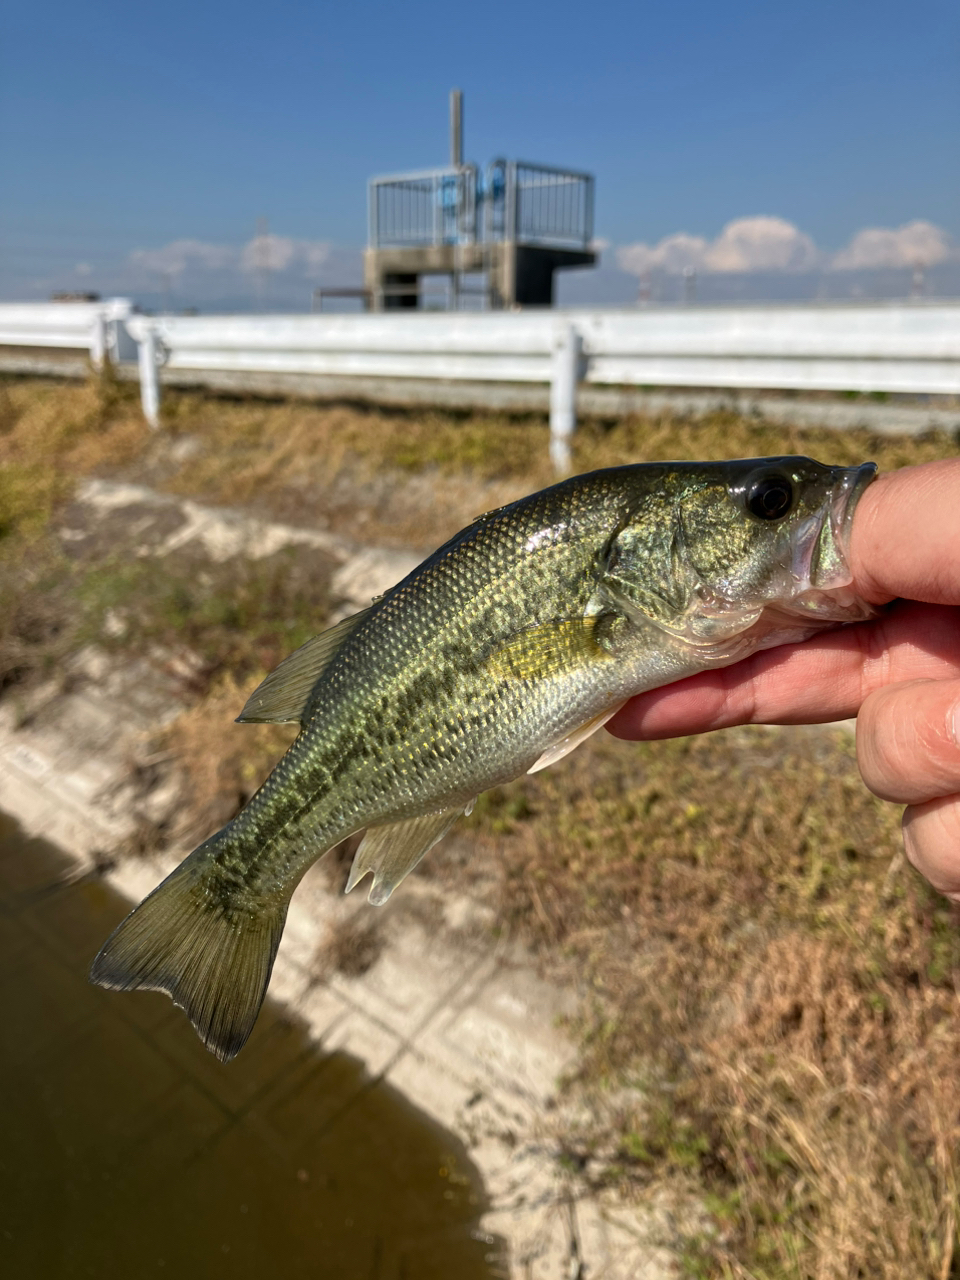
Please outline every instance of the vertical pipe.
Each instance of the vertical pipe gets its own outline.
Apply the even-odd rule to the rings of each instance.
[[[458,255],[458,247],[460,242],[464,208],[464,188],[460,171],[463,164],[463,95],[459,89],[453,89],[450,95],[450,121],[451,165],[457,172],[455,177],[454,230],[453,239],[455,265]],[[459,310],[460,302],[460,277],[456,265],[451,277],[451,305],[453,310]]]
[[[451,162],[452,167],[459,168],[463,162],[463,100],[462,90],[455,89],[450,92],[450,122]]]
[[[570,443],[576,424],[576,390],[582,341],[573,324],[566,320],[558,328],[555,335],[552,359],[550,403],[550,458],[556,472],[561,476],[569,474],[572,463]]]
[[[155,330],[148,326],[144,331],[142,339],[138,342],[138,364],[141,389],[141,401],[143,414],[148,424],[153,430],[159,426],[160,392],[157,361],[157,347]]]

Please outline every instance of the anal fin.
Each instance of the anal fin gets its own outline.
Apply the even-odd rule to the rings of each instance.
[[[368,829],[355,855],[345,892],[350,892],[368,872],[372,872],[375,878],[367,900],[374,906],[386,904],[393,891],[449,829],[464,810],[462,806]]]

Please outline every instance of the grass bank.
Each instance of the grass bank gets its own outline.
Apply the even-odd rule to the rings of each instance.
[[[573,1030],[582,1045],[581,1064],[566,1085],[583,1119],[561,1135],[566,1162],[581,1176],[640,1199],[666,1187],[707,1204],[710,1222],[686,1243],[688,1275],[763,1280],[957,1280],[960,1161],[960,1025],[956,1016],[960,950],[955,918],[899,856],[899,811],[872,798],[859,781],[849,734],[817,729],[752,729],[662,743],[628,745],[599,737],[554,768],[483,796],[466,825],[473,855],[440,845],[417,872],[493,895],[501,925],[527,938],[558,980],[576,981],[588,992]],[[71,493],[78,476],[100,475],[337,531],[364,542],[429,547],[483,510],[550,482],[544,421],[167,395],[163,431],[145,432],[132,388],[94,380],[85,387],[11,379],[0,385],[0,679],[5,697],[20,697],[40,675],[58,674],[66,655],[90,640],[122,652],[177,654],[190,674],[193,707],[164,738],[189,780],[189,822],[201,835],[243,804],[283,746],[283,732],[231,725],[246,688],[327,618],[329,570],[300,552],[214,566],[178,554],[159,561],[138,555],[135,536],[72,541]],[[584,425],[574,441],[577,470],[647,459],[809,453],[829,463],[877,461],[884,470],[955,453],[957,441],[936,433],[915,440],[779,427],[719,412],[697,421],[663,417]]]

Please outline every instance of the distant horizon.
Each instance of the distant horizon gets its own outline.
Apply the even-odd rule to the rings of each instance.
[[[842,304],[903,301],[919,302],[960,298],[960,261],[950,260],[919,270],[908,266],[837,271],[818,268],[791,271],[695,272],[690,276],[656,267],[640,277],[617,266],[616,252],[603,252],[599,266],[558,272],[555,278],[555,306],[613,308],[732,305]],[[154,314],[215,313],[301,313],[313,311],[313,289],[362,286],[362,249],[339,249],[329,252],[330,274],[322,280],[297,278],[281,270],[255,282],[237,272],[180,276],[159,287],[115,277],[99,286],[92,278],[68,279],[62,287],[13,294],[3,289],[0,300],[7,302],[46,301],[55,293],[97,293],[101,298],[122,297],[131,299],[141,310]],[[324,302],[323,311],[339,312],[363,309],[360,300],[331,299]],[[426,298],[443,294],[443,278],[427,278]]]

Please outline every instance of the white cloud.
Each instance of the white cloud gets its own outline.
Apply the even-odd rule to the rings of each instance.
[[[705,273],[748,272],[800,272],[822,267],[834,271],[891,268],[930,267],[946,261],[960,261],[960,249],[946,232],[929,222],[917,220],[895,229],[867,228],[855,234],[848,246],[831,257],[817,249],[811,237],[786,220],[777,217],[759,216],[737,219],[727,224],[713,241],[683,233],[669,235],[653,246],[641,242],[617,248],[615,258],[620,269],[639,276],[655,271],[679,274],[690,269]]]
[[[641,242],[621,247],[616,252],[616,260],[621,269],[638,276],[657,269],[679,274],[688,268],[700,268],[703,264],[707,243],[705,239],[682,233],[676,233],[663,239],[654,247]]]
[[[237,256],[236,251],[230,247],[189,239],[180,239],[156,249],[138,249],[131,252],[129,258],[130,264],[145,271],[174,276],[180,276],[189,269],[222,270],[234,266]]]
[[[949,236],[941,229],[926,221],[916,220],[895,229],[877,228],[863,229],[854,236],[847,247],[836,254],[830,264],[832,270],[929,267],[959,256]]]
[[[282,271],[286,269],[294,255],[294,243],[292,239],[271,234],[257,235],[245,245],[240,256],[240,266],[242,270],[252,272],[261,270]]]
[[[802,271],[816,266],[820,256],[811,238],[789,222],[778,217],[756,216],[734,220],[725,226],[718,237],[712,241],[684,233],[676,233],[663,239],[655,247],[641,243],[620,247],[615,257],[621,269],[639,275],[656,269],[677,274],[689,269],[707,272]]]
[[[300,241],[300,251],[308,274],[312,274],[318,271],[320,267],[326,265],[331,253],[331,246],[326,242],[312,242]]]
[[[88,276],[93,273],[91,265],[85,262],[78,262],[75,266],[74,270],[77,275],[84,277]]]
[[[240,256],[241,269],[248,272],[266,271],[275,272],[295,271],[302,276],[313,276],[330,257],[331,247],[328,242],[301,240],[269,233],[255,237],[244,246]]]
[[[154,249],[138,249],[130,253],[128,261],[138,274],[158,275],[180,281],[182,277],[207,272],[255,274],[262,271],[275,275],[284,275],[291,282],[315,278],[331,256],[332,247],[328,242],[297,239],[271,234],[265,234],[253,238],[241,248],[190,239],[181,239]]]
[[[789,222],[777,217],[757,216],[738,219],[727,224],[719,236],[707,249],[705,257],[705,269],[716,272],[783,271],[805,271],[816,265],[819,255],[811,238]]]

